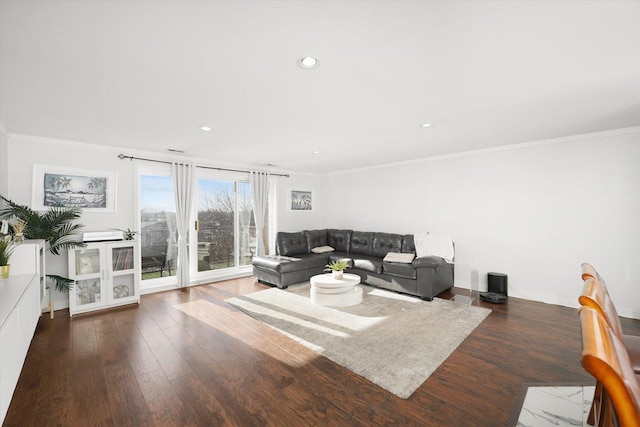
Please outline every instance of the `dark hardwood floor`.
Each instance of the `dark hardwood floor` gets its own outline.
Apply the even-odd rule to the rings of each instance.
[[[420,426],[506,426],[523,384],[593,382],[580,365],[580,328],[577,310],[512,298],[506,304],[496,305],[474,302],[494,309],[491,314],[408,400],[401,399],[300,345],[226,304],[224,299],[266,288],[251,277],[144,296],[140,305],[70,317],[67,311],[57,311],[54,321],[42,315],[33,340],[4,426],[313,426],[375,426],[379,425]],[[640,335],[640,321],[622,319],[625,333]],[[581,285],[576,279],[576,299]]]

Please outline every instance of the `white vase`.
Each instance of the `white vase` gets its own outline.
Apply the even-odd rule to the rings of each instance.
[[[343,271],[341,270],[333,270],[332,273],[332,277],[339,280],[343,279]]]

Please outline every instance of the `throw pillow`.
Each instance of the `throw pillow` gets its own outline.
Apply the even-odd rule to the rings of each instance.
[[[386,256],[384,257],[383,261],[387,262],[406,263],[408,264],[412,262],[415,256],[413,253],[402,253],[388,252]]]
[[[454,249],[452,240],[450,236],[433,234],[419,233],[414,234],[414,240],[417,257],[432,256],[438,256],[445,259],[449,263],[453,262],[454,254]]]
[[[319,246],[321,247],[316,247],[311,250],[311,252],[316,253],[318,254],[323,253],[333,252],[334,250],[335,249],[330,246]]]

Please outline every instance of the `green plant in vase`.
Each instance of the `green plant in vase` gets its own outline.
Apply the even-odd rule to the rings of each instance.
[[[340,279],[343,277],[343,271],[349,267],[349,263],[345,260],[335,260],[326,265],[324,271],[329,272],[330,271],[335,278]]]
[[[126,230],[122,229],[117,229],[117,228],[113,230],[121,231],[122,232],[125,239],[126,240],[134,240],[136,235],[141,233],[137,231],[132,230],[128,228]]]
[[[3,235],[0,239],[0,279],[4,279],[9,277],[9,260],[15,247],[15,243],[10,235]]]

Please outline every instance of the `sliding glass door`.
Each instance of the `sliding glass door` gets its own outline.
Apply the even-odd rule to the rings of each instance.
[[[173,178],[159,172],[140,174],[139,187],[140,236],[141,244],[141,279],[146,280],[168,278],[176,275],[177,253],[177,241],[176,212],[175,208]]]
[[[189,247],[191,276],[193,281],[200,282],[249,270],[253,257],[257,251],[257,240],[251,190],[247,175],[240,173],[226,173],[197,168],[194,184],[194,211],[192,215],[192,227],[189,232]],[[177,236],[173,178],[168,167],[139,168],[139,213],[141,240],[143,289],[175,283],[177,256]],[[268,211],[265,217],[266,230],[260,237],[268,243],[270,219]]]
[[[234,181],[229,181],[198,178],[197,185],[197,271],[206,271],[232,267],[236,266],[235,259],[236,236],[235,229],[236,207],[236,190]]]
[[[255,222],[253,212],[251,191],[249,183],[244,181],[207,178],[198,178],[197,183],[197,223],[198,227],[197,238],[197,271],[204,271],[251,265],[251,261],[257,250]]]

